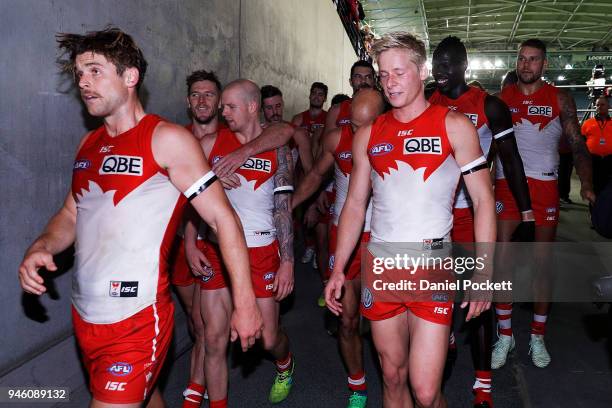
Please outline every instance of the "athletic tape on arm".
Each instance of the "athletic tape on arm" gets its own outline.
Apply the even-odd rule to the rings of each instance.
[[[480,156],[480,157],[473,161],[461,167],[461,171],[462,175],[467,175],[478,171],[483,169],[487,169],[488,167],[486,159],[484,156]]]
[[[217,175],[211,170],[194,183],[183,193],[187,198],[190,201],[206,190],[209,186],[217,180]]]
[[[510,128],[493,135],[493,138],[496,140],[502,139],[506,137],[508,137],[509,134],[513,132],[513,128]]]
[[[282,194],[293,193],[294,189],[293,186],[289,185],[284,185],[286,186],[281,186],[277,187],[273,190],[274,194]]]

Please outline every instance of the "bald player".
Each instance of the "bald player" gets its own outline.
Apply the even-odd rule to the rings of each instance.
[[[354,134],[360,127],[371,123],[385,109],[382,95],[374,89],[362,89],[355,94],[351,107],[350,124],[343,125],[326,134],[322,144],[321,152],[312,170],[305,178],[295,193],[293,205],[297,206],[318,190],[332,166],[335,167],[334,184],[336,195],[332,216],[333,224],[331,228],[329,249],[330,257],[327,277],[331,274],[334,267],[334,252],[336,244],[335,240],[338,222],[348,191],[352,168],[352,155],[351,150]],[[359,302],[361,287],[360,273],[361,267],[361,244],[369,240],[371,205],[368,209],[363,227],[360,241],[355,247],[343,272],[346,276],[343,294],[341,298],[342,308],[341,321],[338,338],[341,355],[348,372],[348,385],[350,392],[348,408],[364,408],[367,402],[367,391],[363,360],[363,347],[359,329]]]
[[[279,302],[293,291],[293,238],[290,199],[293,188],[293,168],[291,154],[286,145],[279,148],[251,156],[236,172],[239,182],[239,187],[226,190],[226,194],[240,218],[248,247],[252,278],[258,305],[263,314],[264,326],[262,337],[263,346],[276,360],[277,374],[269,396],[270,402],[277,403],[287,398],[292,385],[293,361],[289,348],[288,338],[279,326]],[[227,402],[227,359],[226,354],[228,341],[227,330],[231,313],[230,293],[224,265],[228,260],[220,257],[214,234],[209,234],[203,253],[212,271],[204,274],[205,283],[202,290],[203,315],[206,328],[206,356],[205,365],[208,391],[211,402],[220,401],[215,407],[224,407]],[[259,122],[260,92],[256,84],[242,78],[227,85],[221,96],[222,113],[229,127],[203,139],[202,145],[210,163],[214,162],[260,136],[263,130]]]

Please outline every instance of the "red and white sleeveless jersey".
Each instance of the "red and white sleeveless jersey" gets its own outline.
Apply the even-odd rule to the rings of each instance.
[[[249,158],[235,173],[239,178],[241,183],[239,187],[225,191],[234,209],[240,218],[248,247],[259,247],[271,244],[276,239],[276,231],[273,218],[274,202],[274,176],[278,168],[277,155],[276,151],[268,151]],[[218,132],[216,141],[209,155],[211,166],[226,155],[243,146],[231,129],[223,129]]]
[[[526,176],[540,180],[556,180],[559,162],[558,148],[562,130],[559,114],[559,109],[557,97],[558,89],[548,84],[544,84],[538,91],[530,95],[523,95],[516,84],[504,88],[500,96],[503,101],[509,106],[512,116],[514,132],[520,154],[524,167]],[[496,178],[501,179],[505,178],[501,164],[498,157],[497,164]]]
[[[152,133],[162,118],[147,114],[134,128],[114,137],[109,136],[104,126],[94,131],[76,155],[72,181],[72,192],[77,208],[76,239],[76,271],[73,277],[73,305],[85,321],[100,324],[114,323],[123,320],[158,301],[169,301],[168,254],[178,226],[186,199],[171,183],[167,172],[155,162],[151,147]]]
[[[463,113],[470,119],[476,128],[478,133],[480,145],[485,157],[487,157],[490,149],[493,137],[491,130],[488,125],[488,121],[485,112],[485,100],[488,95],[486,92],[478,88],[469,86],[469,90],[456,99],[449,98],[441,93],[437,90],[430,96],[429,102],[435,104],[448,107],[449,109]],[[455,204],[455,208],[467,208],[473,206],[463,180],[462,179],[456,193]]]
[[[301,113],[302,121],[300,126],[308,131],[311,136],[315,131],[324,127],[327,113],[324,109],[316,116],[311,116],[310,111],[311,110],[307,110]]]
[[[334,225],[338,225],[340,215],[347,197],[350,180],[350,176],[353,167],[352,154],[352,145],[354,133],[350,124],[339,127],[341,130],[339,142],[334,152],[335,168],[334,187],[336,191],[335,201],[333,205],[333,221]],[[370,232],[370,222],[372,209],[371,198],[367,207],[363,232]]]
[[[341,127],[342,125],[346,125],[351,123],[350,119],[351,111],[351,105],[352,101],[351,99],[341,102],[340,105],[338,115],[336,121],[336,125],[337,127]]]
[[[460,169],[452,154],[452,149],[446,132],[445,119],[449,109],[441,106],[432,104],[418,117],[407,123],[403,123],[394,118],[392,111],[378,117],[372,126],[367,152],[372,168],[371,178],[373,191],[372,200],[371,237],[373,242],[423,242],[434,239],[450,240],[449,234],[452,228],[452,212],[455,194],[460,175]]]

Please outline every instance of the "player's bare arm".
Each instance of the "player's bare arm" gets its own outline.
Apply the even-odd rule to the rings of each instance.
[[[275,300],[280,301],[293,291],[294,280],[293,269],[294,262],[293,247],[293,222],[291,212],[291,194],[293,191],[293,166],[291,152],[287,146],[282,146],[277,149],[278,168],[274,178],[274,210],[273,214],[277,237],[279,243],[280,261],[280,266],[275,278],[273,289],[275,293]]]
[[[352,152],[353,165],[347,197],[340,216],[338,226],[337,244],[335,254],[335,261],[333,271],[325,290],[325,297],[328,308],[338,316],[342,311],[340,299],[345,278],[344,273],[345,267],[353,250],[361,237],[369,198],[371,194],[371,185],[370,174],[372,169],[367,154],[367,146],[371,129],[371,124],[358,129],[353,139]]]
[[[210,267],[210,263],[202,251],[196,245],[198,233],[198,227],[200,223],[200,217],[190,204],[185,210],[184,219],[185,223],[184,240],[185,256],[190,269],[194,275],[206,275],[204,267],[206,266]]]
[[[558,89],[558,103],[560,111],[560,119],[563,130],[571,147],[573,155],[574,165],[581,182],[581,197],[585,200],[594,203],[595,199],[595,195],[593,191],[592,176],[592,166],[591,157],[587,149],[585,141],[581,134],[577,118],[575,100],[564,90]]]
[[[313,161],[312,149],[311,140],[307,130],[297,127],[294,133],[293,138],[295,142],[298,147],[299,155],[300,160],[305,173],[308,173],[312,169]]]
[[[338,144],[340,137],[340,129],[336,128],[326,136],[323,142],[321,153],[314,164],[311,171],[306,173],[306,175],[299,186],[293,197],[292,204],[293,208],[295,208],[317,191],[326,177],[329,171],[333,167],[334,161],[334,151]]]
[[[503,169],[510,189],[515,199],[518,208],[521,213],[523,221],[534,221],[535,219],[533,214],[527,181],[524,171],[523,163],[519,153],[513,129],[512,118],[508,107],[501,99],[488,95],[485,101],[485,111],[492,134],[496,150],[500,157]]]
[[[291,122],[294,126],[299,127],[302,125],[302,114],[301,113],[294,115],[294,116],[291,121]]]
[[[213,170],[218,177],[226,177],[234,173],[240,166],[244,164],[249,157],[266,151],[273,150],[287,143],[293,135],[294,131],[293,127],[286,123],[276,123],[268,125],[264,130],[261,135],[256,138],[235,151],[229,154],[213,165]]]
[[[250,268],[245,240],[239,218],[233,210],[219,183],[214,182],[214,176],[196,139],[185,129],[179,126],[163,122],[153,131],[152,150],[155,159],[160,166],[167,169],[172,183],[183,193],[199,182],[200,186],[195,188],[194,195],[190,202],[201,217],[217,235],[224,262],[228,270],[232,286],[233,301],[235,309],[232,319],[232,340],[240,337],[243,350],[253,345],[261,333],[263,325],[261,314],[256,305],[250,274]]]
[[[489,176],[488,167],[478,140],[476,130],[470,121],[465,115],[450,111],[446,118],[446,127],[449,139],[454,152],[454,157],[461,169],[463,179],[473,203],[474,213],[474,223],[475,243],[494,243],[496,238],[496,223],[493,191]],[[469,311],[465,321],[478,316],[484,311],[489,309],[491,302],[481,301],[471,301],[469,305]],[[482,271],[488,276],[492,276],[492,270]],[[493,253],[487,253],[487,259],[493,260]],[[463,302],[462,309],[467,306],[469,302]],[[488,246],[485,250],[492,250],[492,246]],[[479,255],[477,246],[477,257]],[[486,266],[491,267],[490,263]]]
[[[56,214],[51,218],[42,233],[32,244],[27,250],[19,267],[19,279],[23,290],[29,293],[40,295],[47,291],[42,278],[37,271],[43,267],[49,271],[56,271],[57,267],[53,260],[53,256],[65,250],[74,243],[76,235],[76,214],[77,216],[76,203],[71,192],[68,192],[63,204]],[[77,153],[84,144],[92,132],[88,132],[82,139],[77,148]]]

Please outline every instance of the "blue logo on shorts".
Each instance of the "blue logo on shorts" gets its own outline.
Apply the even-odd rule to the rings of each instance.
[[[263,279],[266,281],[268,281],[273,279],[275,274],[274,272],[269,272],[267,273],[263,276]]]
[[[115,376],[120,376],[120,377],[128,375],[132,372],[132,367],[130,364],[123,362],[116,362],[108,368],[108,372]]]
[[[328,268],[329,270],[333,270],[335,260],[335,256],[333,254],[329,257],[329,261]]]
[[[202,277],[201,278],[202,282],[207,282],[211,280],[214,276],[215,275],[214,271],[211,267],[205,266],[204,265],[204,270],[205,274],[200,276]]]
[[[432,294],[432,301],[437,302],[448,302],[449,298],[448,294],[444,293],[436,293]]]
[[[366,287],[364,287],[362,291],[362,303],[364,307],[364,308],[368,309],[372,307],[373,303],[373,297],[371,291]]]
[[[502,202],[500,201],[496,201],[496,213],[499,214],[504,210],[504,206]]]

